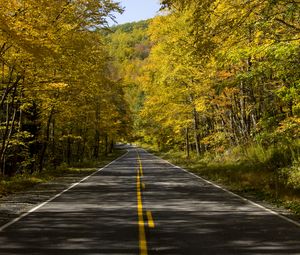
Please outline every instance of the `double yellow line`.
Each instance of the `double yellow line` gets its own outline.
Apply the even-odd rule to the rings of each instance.
[[[141,178],[143,177],[143,173],[142,162],[139,154],[137,151],[139,166],[137,172],[137,206],[138,216],[139,236],[139,245],[140,255],[147,255],[148,253],[146,236],[145,229],[144,213],[143,208],[142,193],[142,189],[145,189],[145,185],[146,184],[142,183]],[[147,211],[146,213],[148,220],[148,227],[150,228],[154,228],[155,226],[151,212],[152,211]]]

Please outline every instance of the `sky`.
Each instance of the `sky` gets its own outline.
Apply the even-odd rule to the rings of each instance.
[[[121,15],[116,15],[117,21],[120,24],[136,21],[143,20],[151,18],[155,16],[160,7],[159,0],[118,0],[125,9],[124,13]]]

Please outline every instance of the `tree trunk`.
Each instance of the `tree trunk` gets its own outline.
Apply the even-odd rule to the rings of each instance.
[[[113,152],[114,144],[113,138],[110,143],[109,149],[109,153],[112,153]]]
[[[109,155],[108,154],[108,136],[109,135],[105,134],[105,156]]]
[[[188,159],[190,156],[190,151],[189,136],[189,129],[190,128],[186,127],[185,137],[186,143],[185,141],[186,147],[186,155]]]
[[[54,107],[53,107],[50,112],[49,116],[48,117],[46,128],[46,139],[43,141],[42,146],[40,157],[39,164],[39,172],[42,172],[44,165],[44,161],[47,148],[49,142],[50,134],[50,125],[54,112]]]
[[[51,143],[51,151],[53,159],[53,165],[56,170],[57,164],[58,166],[56,151],[55,133],[55,119],[53,118],[52,122]]]
[[[17,87],[15,87],[14,90],[11,100],[12,103],[10,105],[9,101],[7,101],[6,108],[6,121],[4,134],[2,138],[2,142],[0,150],[0,168],[3,175],[7,174],[5,172],[5,158],[7,150],[9,145],[10,139],[13,133],[14,125],[16,117],[17,110],[14,106],[14,101],[17,91]],[[13,109],[13,113],[10,113],[10,109]],[[11,124],[10,122],[11,120]]]
[[[95,130],[94,143],[94,148],[93,155],[94,159],[98,159],[99,157],[99,149],[100,143],[99,145],[100,139],[100,134],[99,130]]]
[[[71,153],[72,155],[71,150],[71,143],[70,134],[67,139],[67,164],[70,165],[71,161]]]
[[[196,150],[197,156],[200,156],[200,144],[199,127],[199,121],[198,114],[195,108],[193,110],[194,129],[194,137]]]
[[[95,131],[94,144],[94,148],[93,155],[94,159],[98,159],[99,158],[100,146],[100,112],[100,98],[99,98],[96,103],[95,114],[95,121],[96,119],[95,126]]]

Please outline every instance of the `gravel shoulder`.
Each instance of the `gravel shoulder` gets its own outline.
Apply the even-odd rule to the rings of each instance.
[[[48,182],[38,184],[32,187],[21,192],[11,194],[0,198],[0,227],[7,223],[33,208],[46,201],[68,188],[73,184],[78,182],[87,176],[88,176],[97,171],[99,168],[104,167],[111,162],[122,155],[126,152],[126,147],[122,146],[118,146],[118,148],[114,152],[97,164],[97,167],[87,168],[79,168],[75,171],[71,171],[62,175],[64,176],[57,177],[52,180]]]
[[[29,211],[32,208],[46,201],[52,197],[66,189],[71,185],[79,181],[85,177],[97,170],[89,168],[83,171],[76,173],[69,174],[62,177],[58,177],[53,180],[46,183],[37,184],[36,186],[25,191],[13,194],[0,198],[0,226],[1,226],[24,213]]]

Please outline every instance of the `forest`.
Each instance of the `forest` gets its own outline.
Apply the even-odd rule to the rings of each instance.
[[[32,174],[64,164],[71,165],[90,160],[96,160],[112,151],[114,142],[135,143],[161,153],[166,157],[185,165],[209,178],[239,185],[246,189],[258,189],[276,197],[290,195],[298,201],[300,188],[300,5],[298,0],[223,0],[162,0],[160,15],[152,19],[109,27],[108,22],[116,11],[122,13],[122,8],[115,1],[94,0],[60,1],[15,0],[0,4],[1,107],[0,118],[0,167],[2,176],[13,176],[17,174]]]
[[[300,174],[300,33],[300,3],[296,1],[255,1],[197,1],[191,0],[181,1],[162,1],[162,14],[151,20],[117,26],[114,33],[109,35],[116,68],[124,85],[124,92],[131,109],[133,129],[131,139],[140,145],[153,150],[176,163],[183,165],[200,175],[229,185],[233,190],[248,192],[278,200],[287,198],[292,200],[287,206],[299,208]]]
[[[40,172],[45,168],[54,168],[64,162],[70,164],[83,161],[87,159],[98,159],[101,153],[109,153],[114,139],[118,139],[120,134],[125,135],[128,131],[129,118],[127,104],[124,99],[122,89],[119,84],[112,79],[109,51],[105,44],[105,39],[101,31],[107,29],[107,22],[113,11],[122,12],[121,8],[116,4],[109,1],[52,1],[28,0],[24,1],[14,0],[7,3],[2,0],[0,8],[1,103],[0,122],[0,167],[2,176],[12,176],[16,174]]]

